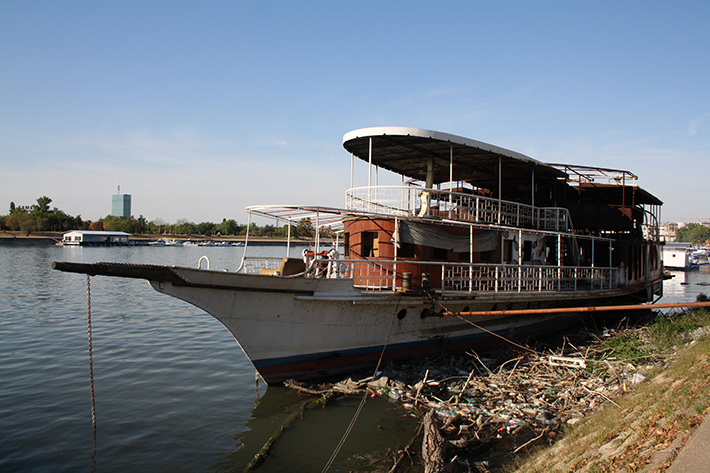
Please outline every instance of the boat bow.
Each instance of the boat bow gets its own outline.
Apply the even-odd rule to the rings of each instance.
[[[52,269],[68,272],[86,274],[90,276],[95,276],[99,275],[106,276],[134,278],[160,282],[185,283],[185,280],[178,275],[172,267],[159,265],[112,263],[103,262],[91,263],[58,262],[52,262]]]

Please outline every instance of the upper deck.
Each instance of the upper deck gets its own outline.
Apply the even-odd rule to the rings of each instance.
[[[630,233],[654,240],[658,238],[658,220],[662,201],[636,185],[637,177],[630,172],[574,165],[546,164],[525,155],[489,144],[453,135],[415,128],[397,127],[375,127],[356,130],[344,135],[343,146],[351,155],[369,163],[368,185],[347,190],[346,209],[396,216],[430,217],[471,223],[519,227],[539,230],[571,232],[576,228],[596,234],[617,234]],[[403,186],[380,186],[371,180],[373,166],[391,171],[403,177]]]

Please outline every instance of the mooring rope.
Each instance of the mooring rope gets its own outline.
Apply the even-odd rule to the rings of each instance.
[[[94,385],[93,362],[92,335],[91,312],[91,298],[90,275],[87,274],[86,278],[87,284],[87,295],[88,343],[89,357],[90,379],[91,414],[92,418],[93,434],[94,451],[96,451],[96,436],[97,430],[96,426],[95,405]]]
[[[369,394],[366,390],[351,421],[339,443],[321,473],[327,473],[351,432],[365,404]],[[373,374],[373,379],[375,379],[381,365],[384,356],[397,314],[397,310],[401,299],[401,294],[394,312],[395,314],[392,319],[388,334]]]
[[[433,298],[431,294],[428,295],[434,304],[438,304],[446,313],[454,314],[458,318],[463,321],[482,331],[499,338],[508,343],[517,347],[535,354],[540,354],[534,350],[519,344],[503,336],[485,328],[476,324],[475,323],[452,311],[451,311],[446,307],[437,299]]]

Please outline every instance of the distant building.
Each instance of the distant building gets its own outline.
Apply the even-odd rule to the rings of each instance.
[[[660,228],[660,236],[667,242],[671,242],[675,241],[677,232],[679,228],[679,223],[673,222],[667,222],[665,223],[661,223]]]
[[[130,218],[131,214],[131,194],[120,194],[120,186],[118,186],[118,194],[112,196],[112,208],[111,215],[124,218]]]
[[[29,205],[25,206],[21,205],[15,207],[16,210],[20,210],[28,212],[31,212],[38,205],[34,204],[36,205]],[[48,212],[56,212],[59,210],[56,206],[52,208],[48,209]]]

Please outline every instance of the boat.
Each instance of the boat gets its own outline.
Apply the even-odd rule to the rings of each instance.
[[[691,243],[683,242],[672,242],[664,244],[663,253],[664,268],[672,270],[692,270],[710,266],[710,250],[703,248],[694,248]]]
[[[129,233],[117,231],[96,231],[75,230],[68,231],[63,234],[62,240],[54,244],[66,246],[128,246],[132,244]]]
[[[627,304],[641,305],[661,298],[664,275],[658,223],[662,201],[637,185],[637,176],[628,171],[561,164],[547,164],[519,153],[468,138],[417,128],[374,126],[345,133],[342,144],[350,155],[351,177],[344,207],[293,205],[247,206],[248,219],[265,217],[288,226],[288,241],[283,258],[249,257],[249,233],[237,271],[214,270],[176,266],[54,262],[54,269],[85,274],[147,279],[156,291],[187,301],[218,319],[231,333],[267,384],[291,378],[304,380],[330,377],[385,362],[453,350],[474,349],[509,339],[548,334],[576,324],[582,308]],[[316,232],[311,247],[292,255],[291,227],[297,224],[310,225]],[[367,162],[367,186],[353,187],[355,159]],[[397,179],[394,185],[379,185],[379,171]]]
[[[710,265],[710,251],[704,248],[699,248],[692,251],[689,256],[690,262],[690,268],[695,269],[706,266]]]
[[[681,242],[667,242],[663,247],[663,257],[664,267],[669,270],[687,270],[691,269],[691,254],[693,250],[691,243]]]

